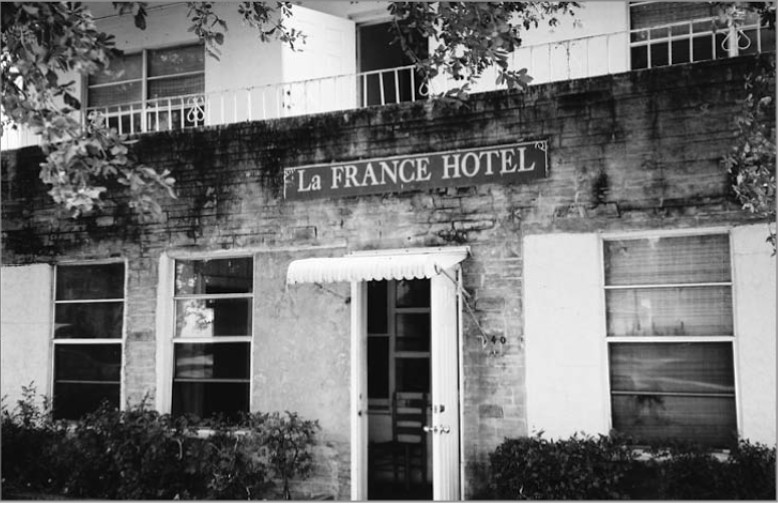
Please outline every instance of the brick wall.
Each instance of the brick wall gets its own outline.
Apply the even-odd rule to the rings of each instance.
[[[312,246],[332,247],[315,254],[338,255],[351,250],[468,244],[473,255],[463,265],[465,289],[471,294],[464,316],[464,421],[467,498],[482,495],[488,471],[488,454],[505,437],[526,435],[522,314],[522,233],[671,228],[741,223],[752,219],[734,203],[720,160],[734,140],[733,118],[744,95],[743,77],[756,62],[747,57],[537,86],[522,94],[495,92],[475,97],[465,105],[418,103],[264,122],[142,136],[135,150],[142,162],[173,171],[180,198],[164,201],[165,217],[159,222],[140,225],[115,208],[99,218],[76,221],[60,218],[42,195],[36,179],[39,154],[30,148],[3,156],[3,264],[125,256],[130,262],[125,380],[127,395],[134,399],[155,390],[155,304],[158,256],[165,250],[254,249],[263,289],[255,307],[274,340],[255,350],[255,406],[276,409],[287,403],[322,421],[324,447],[319,453],[338,465],[321,469],[322,489],[340,498],[348,498],[348,306],[336,296],[311,287],[293,290],[303,300],[291,301],[282,283],[288,261],[313,255],[303,249]],[[294,202],[282,201],[282,167],[492,145],[547,137],[551,177],[528,184],[509,186],[489,185],[376,196]],[[332,391],[327,403],[316,402],[310,392]],[[329,367],[316,367],[316,357],[326,348]],[[482,342],[473,317],[493,341]],[[347,294],[347,285],[327,287]],[[294,370],[290,356],[304,365]],[[309,317],[299,307],[310,307]]]

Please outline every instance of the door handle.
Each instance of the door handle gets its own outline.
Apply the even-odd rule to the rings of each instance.
[[[446,434],[450,433],[450,427],[446,425],[444,425],[440,427],[440,432],[442,433],[446,433]]]
[[[425,432],[431,432],[436,433],[440,430],[438,426],[436,424],[436,426],[429,427],[431,426],[423,426],[424,433]]]

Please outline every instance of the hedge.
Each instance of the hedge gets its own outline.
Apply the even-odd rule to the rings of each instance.
[[[172,417],[146,408],[145,402],[125,411],[103,407],[75,422],[53,421],[46,402],[41,410],[33,403],[34,391],[30,387],[14,410],[2,408],[2,486],[5,499],[51,494],[72,498],[141,500],[146,499],[266,499],[291,498],[289,478],[307,476],[311,467],[311,450],[318,425],[315,421],[302,420],[296,413],[252,413],[243,415],[239,423],[229,425],[219,420],[200,420],[193,417]]]
[[[614,499],[680,500],[701,499],[734,500],[739,499],[776,500],[776,449],[741,439],[724,459],[704,448],[674,444],[658,445],[652,448],[637,449],[626,439],[609,436],[578,436],[554,441],[542,438],[542,433],[532,437],[507,439],[490,454],[491,473],[490,486],[493,498],[505,500],[529,499],[533,500]]]

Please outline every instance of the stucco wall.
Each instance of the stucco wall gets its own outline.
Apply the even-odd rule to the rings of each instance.
[[[35,389],[36,401],[42,401],[41,395],[51,396],[50,334],[52,330],[52,267],[46,264],[19,266],[3,266],[0,278],[0,380],[2,387],[2,395],[7,396],[6,403],[9,408],[15,407],[15,401],[21,397],[22,388],[32,385]]]
[[[164,216],[159,220],[139,225],[121,205],[111,206],[100,216],[78,221],[59,218],[36,179],[40,154],[29,148],[2,158],[3,263],[31,263],[123,255],[129,262],[126,391],[133,396],[156,388],[155,339],[155,296],[158,260],[164,251],[253,251],[268,289],[260,293],[256,307],[273,331],[257,334],[267,348],[256,346],[256,406],[275,409],[287,404],[319,418],[339,466],[326,472],[338,475],[338,497],[348,497],[348,414],[340,415],[348,393],[339,386],[347,373],[341,370],[346,345],[332,337],[346,332],[348,307],[334,295],[309,286],[284,293],[282,278],[295,248],[332,247],[334,251],[420,247],[468,244],[472,254],[462,265],[470,309],[463,312],[464,338],[463,422],[466,498],[480,497],[486,487],[489,454],[505,437],[526,435],[530,391],[525,384],[531,342],[524,348],[526,316],[533,304],[523,300],[523,236],[553,233],[591,233],[601,230],[668,229],[749,223],[753,218],[741,210],[730,194],[728,177],[719,162],[733,142],[732,119],[743,96],[742,78],[755,63],[748,57],[538,86],[521,95],[498,92],[477,96],[463,106],[422,102],[347,112],[141,136],[134,150],[145,164],[170,169],[177,180],[178,199],[163,199]],[[488,185],[292,203],[282,199],[282,169],[292,166],[495,145],[531,139],[549,139],[549,178],[521,185]],[[288,355],[295,355],[307,373],[296,375]],[[338,367],[326,367],[316,360],[319,352]],[[326,388],[326,398],[313,398],[312,389]],[[307,317],[300,303],[315,309]],[[484,343],[478,325],[489,339]],[[344,287],[327,286],[339,293]]]
[[[598,236],[594,234],[550,234],[526,236],[524,244],[524,294],[527,383],[527,418],[530,432],[542,431],[546,437],[559,438],[569,437],[574,433],[607,434],[609,430],[609,399],[607,395],[607,365],[604,332],[604,314]]]

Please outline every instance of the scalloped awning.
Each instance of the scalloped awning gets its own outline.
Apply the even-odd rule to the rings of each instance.
[[[425,253],[370,254],[355,254],[334,258],[311,258],[293,261],[288,268],[287,277],[287,284],[306,283],[351,282],[378,280],[423,278],[430,278],[462,262],[468,254],[466,248],[453,248],[449,251],[443,250]]]

